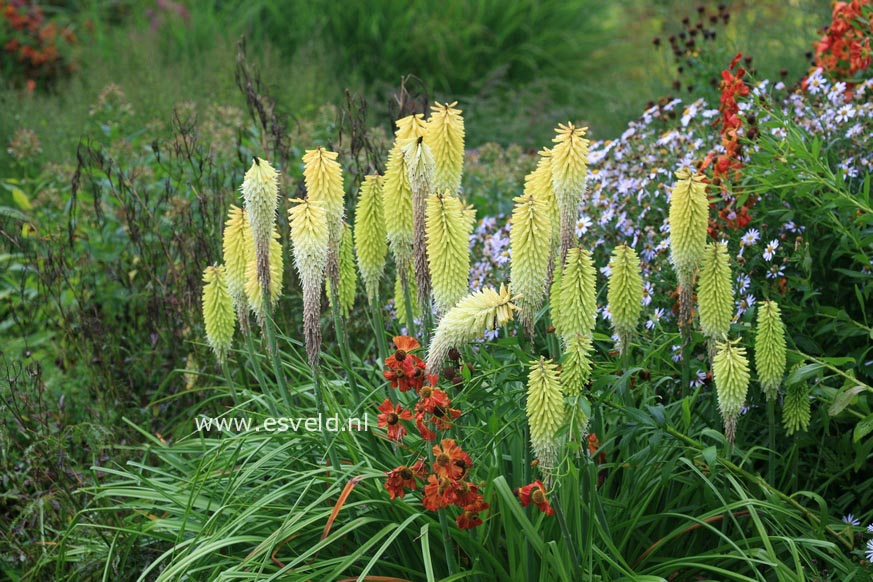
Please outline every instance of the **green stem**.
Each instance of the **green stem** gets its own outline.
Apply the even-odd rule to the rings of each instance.
[[[331,308],[334,324],[336,339],[339,345],[343,364],[352,393],[356,408],[360,409],[361,404],[361,400],[359,391],[352,367],[350,349],[347,336],[341,317],[338,293],[335,285],[329,285],[331,297]]]
[[[403,295],[407,334],[411,337],[416,337],[416,330],[413,312],[413,308],[409,286],[408,273],[408,268],[400,267],[400,271],[401,284]]]
[[[259,386],[263,389],[268,385],[261,369],[260,363],[256,359],[257,352],[255,351],[253,339],[253,332],[250,331],[246,336],[247,349],[252,369]],[[266,398],[271,414],[275,417],[279,416],[278,410],[274,399],[269,397]]]
[[[768,444],[768,483],[775,485],[775,450],[776,446],[775,429],[775,401],[771,397],[767,402],[768,429],[769,433]]]
[[[279,388],[280,394],[287,410],[291,410],[292,406],[284,372],[279,355],[275,329],[275,323],[272,317],[271,309],[269,305],[265,305],[266,314],[264,327],[267,335],[268,343],[273,369]]]
[[[315,400],[318,413],[323,418],[327,417],[323,396],[320,369],[320,365],[312,370],[313,374],[313,379]],[[335,471],[339,472],[340,466],[336,453],[331,445],[326,433],[322,430],[322,436],[327,450],[331,465]]]
[[[564,542],[570,552],[573,564],[574,580],[582,580],[579,556],[564,517],[557,495],[553,493],[551,504],[553,508],[561,530]]]
[[[377,294],[369,304],[371,310],[373,325],[380,362],[384,362],[389,355],[383,316],[382,315],[381,303]]]
[[[808,521],[817,526],[823,525],[819,517],[790,496],[768,483],[762,478],[736,465],[727,459],[717,457],[718,461],[730,471],[759,486],[767,492],[793,507],[802,513]],[[667,426],[665,430],[672,436],[700,452],[706,447],[701,443],[685,435],[673,427]],[[829,526],[824,525],[824,530],[846,547],[851,552],[853,544],[851,540],[847,540]]]

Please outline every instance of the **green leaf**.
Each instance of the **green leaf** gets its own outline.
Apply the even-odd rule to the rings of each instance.
[[[785,382],[785,386],[791,386],[797,384],[810,378],[817,374],[824,367],[820,364],[815,363],[811,364],[808,364],[795,370],[790,373]]]
[[[828,410],[829,416],[836,416],[842,412],[854,399],[857,395],[865,390],[864,386],[857,385],[850,388],[844,388],[835,398]]]
[[[864,437],[873,432],[873,413],[856,424],[853,435],[853,442],[856,443],[860,442]]]

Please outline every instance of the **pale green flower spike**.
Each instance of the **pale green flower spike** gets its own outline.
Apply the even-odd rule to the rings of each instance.
[[[555,129],[557,136],[552,140],[556,144],[551,151],[551,169],[553,185],[560,217],[560,237],[561,258],[564,258],[569,248],[576,243],[575,229],[579,211],[579,206],[585,196],[585,185],[588,169],[589,140],[584,137],[588,128],[576,128],[572,122],[566,125],[561,124]]]
[[[755,365],[759,381],[768,401],[776,397],[786,369],[786,352],[785,329],[781,317],[780,308],[776,302],[767,300],[760,303],[757,314],[757,323],[755,347]]]
[[[344,223],[339,252],[339,285],[337,294],[339,299],[341,313],[344,317],[348,317],[354,302],[356,290],[357,278],[355,268],[354,247],[351,229],[348,224]],[[333,293],[328,292],[328,297],[331,307],[333,307]],[[329,279],[326,282],[329,290],[331,284]]]
[[[510,231],[511,265],[510,276],[514,292],[519,295],[519,319],[527,330],[528,334],[532,335],[535,315],[544,302],[551,250],[552,225],[550,219],[548,207],[544,200],[527,191],[524,195],[514,198],[515,206],[513,211]]]
[[[460,349],[462,345],[481,337],[486,330],[493,330],[508,323],[513,317],[513,312],[518,308],[512,303],[514,299],[506,287],[502,284],[499,291],[489,287],[470,293],[443,316],[438,325],[427,355],[427,369],[429,374],[439,374],[451,348],[455,347]]]
[[[563,396],[561,392],[557,365],[541,356],[539,360],[531,362],[528,382],[526,412],[530,431],[530,439],[532,448],[541,470],[548,474],[556,465],[560,448],[559,432],[565,421],[565,409]]]
[[[551,164],[552,150],[544,147],[539,153],[540,158],[534,171],[527,175],[525,179],[524,194],[531,194],[546,205],[551,231],[551,248],[553,253],[558,251],[560,243],[560,214],[557,199],[554,188]]]
[[[321,339],[320,320],[321,306],[321,297],[328,257],[329,232],[326,212],[320,204],[307,198],[290,200],[294,205],[289,210],[290,237],[292,242],[294,261],[303,289],[304,325],[304,337],[310,366],[314,369],[318,366]]]
[[[596,272],[589,251],[574,246],[567,253],[564,269],[561,276],[559,305],[560,317],[552,321],[562,339],[566,342],[577,334],[586,335],[591,335],[595,327],[597,307],[596,302]]]
[[[228,290],[233,300],[243,333],[247,332],[248,316],[248,304],[245,293],[246,273],[247,264],[250,259],[249,254],[252,240],[249,221],[245,211],[235,205],[231,205],[223,234],[223,256]]]
[[[431,193],[434,173],[434,160],[430,147],[425,143],[422,138],[407,141],[401,148],[406,161],[412,197],[413,219],[413,264],[418,294],[419,305],[424,309],[429,309],[431,285],[427,254],[426,227],[427,200]]]
[[[339,246],[343,228],[344,206],[344,195],[342,169],[337,160],[338,154],[320,147],[313,150],[306,150],[302,160],[304,164],[303,174],[307,193],[307,199],[319,204],[324,210],[326,216],[329,239],[327,271],[329,277],[333,282],[339,279]]]
[[[736,430],[736,425],[740,412],[746,401],[750,376],[748,362],[745,348],[738,345],[739,339],[731,341],[718,342],[716,353],[713,360],[713,376],[716,386],[719,408],[724,421],[725,435],[730,442],[734,441]]]
[[[264,302],[263,289],[260,283],[261,279],[258,273],[258,264],[253,256],[247,263],[245,293],[250,309],[257,317],[259,321],[265,321],[267,305],[274,306],[281,294],[283,279],[283,252],[278,231],[274,227],[273,236],[270,242],[269,253],[269,278],[270,286],[268,299]]]
[[[786,432],[789,436],[800,430],[804,431],[808,429],[811,416],[811,405],[808,388],[805,382],[799,382],[787,388],[783,404],[783,426]]]
[[[407,141],[416,139],[425,135],[427,127],[427,124],[424,119],[424,114],[419,113],[407,116],[396,121],[395,124],[397,128],[395,132],[395,144],[400,146],[404,145]]]
[[[227,353],[230,349],[235,328],[235,317],[233,301],[227,285],[224,265],[206,267],[203,278],[204,283],[202,299],[202,307],[207,340],[220,363],[225,362]]]
[[[464,159],[464,141],[465,135],[464,120],[461,115],[462,111],[454,108],[458,104],[455,102],[443,104],[436,102],[431,108],[432,112],[426,126],[425,141],[432,149],[435,163],[433,186],[434,192],[442,192],[447,191],[455,196],[460,191]]]
[[[241,188],[247,214],[250,224],[253,243],[257,277],[261,287],[266,289],[272,287],[270,279],[270,250],[276,218],[278,199],[278,174],[267,160],[255,157],[251,167],[246,173]],[[263,326],[265,313],[259,312],[259,320]]]
[[[362,184],[358,202],[356,207],[355,218],[354,241],[358,265],[369,302],[374,302],[378,296],[379,283],[383,275],[386,261],[387,251],[386,227],[382,196],[383,178],[377,175],[365,176]]]
[[[591,354],[594,349],[590,335],[577,334],[569,339],[563,353],[561,379],[561,387],[563,394],[569,397],[576,397],[585,390],[591,378],[592,370]]]
[[[469,287],[470,259],[469,254],[469,241],[472,223],[465,216],[461,201],[455,196],[447,192],[443,194],[434,194],[429,198],[427,208],[427,255],[433,290],[434,302],[438,313],[445,313],[467,294]]]
[[[383,184],[383,205],[387,239],[398,268],[404,265],[411,265],[413,250],[413,203],[408,171],[406,161],[399,144],[399,136],[389,152]]]
[[[561,297],[561,280],[562,270],[559,268],[554,271],[554,276],[549,291],[550,317],[553,327],[556,326],[556,322],[560,320],[562,316],[560,303]]]
[[[608,281],[608,302],[613,330],[619,337],[619,350],[624,354],[630,345],[630,340],[636,330],[642,309],[643,285],[641,275],[640,261],[635,251],[627,245],[622,244],[614,249],[610,265],[610,275]]]
[[[714,242],[706,245],[702,260],[701,268],[697,286],[697,294],[701,329],[703,333],[710,341],[720,340],[728,334],[733,316],[734,308],[734,298],[732,286],[732,278],[727,247],[726,243]]]
[[[687,342],[687,331],[692,321],[693,313],[693,284],[695,275],[705,249],[707,233],[709,205],[706,196],[706,185],[702,174],[692,175],[688,168],[684,168],[676,173],[678,181],[672,189],[669,213],[671,252],[670,259],[676,272],[679,285],[679,315],[678,322]]]

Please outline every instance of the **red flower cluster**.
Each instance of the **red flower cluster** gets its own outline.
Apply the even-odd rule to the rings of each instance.
[[[393,339],[397,350],[384,361],[387,367],[383,372],[384,377],[389,381],[392,388],[398,388],[402,393],[414,389],[420,400],[416,403],[414,418],[416,427],[424,440],[431,441],[437,438],[436,430],[448,430],[452,421],[460,416],[461,410],[451,408],[451,402],[447,393],[437,387],[438,376],[425,374],[425,362],[412,352],[420,347],[418,341],[413,338],[405,336],[398,336]],[[388,428],[388,437],[399,442],[407,432],[399,423],[400,420],[413,420],[412,412],[392,403],[388,398],[380,405],[379,428]]]
[[[453,439],[443,439],[440,444],[433,447],[434,461],[431,468],[433,472],[428,475],[424,461],[418,461],[411,467],[401,466],[389,471],[385,486],[392,500],[404,497],[407,490],[415,490],[419,487],[417,479],[426,479],[426,484],[423,489],[422,503],[426,509],[434,512],[450,506],[455,506],[464,510],[455,520],[460,529],[468,529],[483,524],[480,514],[489,508],[477,486],[466,480],[469,469],[473,464],[468,454],[462,450]]]
[[[871,65],[871,54],[870,37],[873,32],[873,8],[870,0],[853,0],[849,2],[836,2],[833,7],[832,21],[825,34],[817,43],[815,49],[815,60],[817,65],[839,80],[850,82],[854,80],[857,72],[866,70]]]
[[[532,501],[541,511],[550,516],[554,515],[554,511],[547,499],[545,486],[539,479],[532,483],[524,486],[515,490],[515,494],[519,499],[523,507],[528,507]]]
[[[714,177],[723,180],[739,177],[739,170],[743,167],[740,159],[741,147],[738,134],[743,125],[739,112],[738,97],[743,97],[749,95],[749,88],[743,80],[746,70],[742,67],[736,67],[743,55],[739,52],[731,62],[728,68],[722,72],[722,81],[720,85],[721,95],[719,109],[721,116],[716,122],[721,124],[720,132],[725,152],[717,157],[714,167]]]
[[[7,39],[3,46],[3,50],[12,60],[12,71],[31,91],[35,88],[37,79],[51,80],[73,68],[69,65],[65,66],[62,50],[77,41],[70,27],[59,27],[57,23],[47,21],[41,8],[34,4],[20,0],[0,0],[0,38]]]

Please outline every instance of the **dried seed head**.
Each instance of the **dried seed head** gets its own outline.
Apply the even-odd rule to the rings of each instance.
[[[203,278],[205,284],[203,288],[202,305],[207,341],[220,362],[225,362],[227,351],[231,348],[235,325],[235,318],[233,300],[227,285],[224,265],[206,267]]]
[[[250,224],[256,262],[256,271],[259,283],[262,288],[271,288],[270,273],[270,256],[271,242],[275,225],[278,200],[278,174],[267,160],[255,158],[252,165],[245,175],[241,190],[243,195],[246,211]],[[264,313],[259,313],[259,318],[263,324]]]
[[[780,308],[776,302],[767,300],[760,303],[758,309],[755,348],[755,365],[760,385],[768,400],[775,398],[782,381],[786,366],[786,353],[785,330],[781,317]]]
[[[413,222],[413,264],[418,293],[419,305],[424,309],[429,308],[431,286],[427,255],[426,228],[427,201],[432,191],[434,168],[434,160],[430,147],[421,139],[408,140],[401,148],[406,161],[409,176],[409,182],[412,194]]]
[[[610,274],[608,282],[608,302],[613,330],[620,337],[619,350],[623,352],[627,349],[631,338],[636,329],[642,308],[643,286],[642,282],[640,261],[635,251],[623,243],[614,249],[610,266]]]
[[[265,301],[261,283],[262,279],[259,275],[259,266],[255,257],[251,258],[247,263],[245,292],[249,307],[257,317],[259,321],[263,322],[266,315],[266,308],[275,304],[281,294],[283,279],[283,250],[279,240],[279,232],[274,228],[269,250],[269,294]]]
[[[427,255],[435,305],[438,312],[444,313],[453,307],[459,300],[465,296],[469,288],[470,259],[469,254],[469,241],[472,230],[472,223],[464,217],[462,202],[455,196],[447,192],[441,195],[435,194],[428,199],[426,221]]]
[[[383,179],[377,175],[365,176],[361,188],[359,198],[356,208],[355,218],[354,241],[358,267],[365,287],[368,300],[372,303],[377,298],[380,281],[383,275],[386,261],[387,249],[386,228],[382,197]]]

